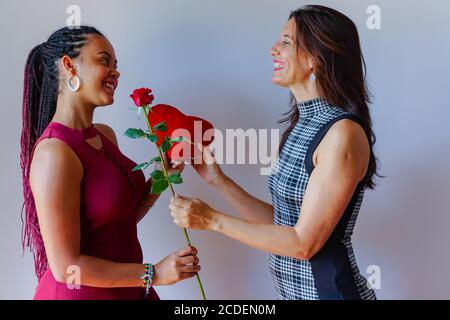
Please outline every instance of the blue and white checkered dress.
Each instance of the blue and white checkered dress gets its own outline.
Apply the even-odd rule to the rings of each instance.
[[[376,299],[375,293],[366,280],[359,272],[352,249],[351,238],[366,186],[368,173],[365,178],[359,183],[352,198],[341,219],[329,239],[321,250],[311,260],[302,260],[291,257],[271,254],[269,259],[271,272],[279,299],[286,300],[347,299]],[[300,114],[299,121],[291,132],[269,177],[268,182],[274,209],[274,221],[275,225],[294,226],[299,218],[303,199],[310,175],[314,167],[312,160],[312,155],[329,128],[337,121],[346,118],[359,122],[357,118],[350,113],[342,109],[331,105],[322,98],[318,98],[297,104]]]

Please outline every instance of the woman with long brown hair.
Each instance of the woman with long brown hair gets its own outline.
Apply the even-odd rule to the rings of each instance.
[[[373,188],[377,161],[372,150],[375,142],[368,106],[369,95],[365,82],[365,65],[355,24],[343,14],[327,7],[310,5],[292,12],[278,40],[270,51],[274,61],[273,83],[290,89],[292,105],[284,120],[290,123],[282,138],[278,160],[269,178],[269,186],[272,196],[272,205],[253,197],[222,172],[208,148],[204,148],[202,163],[193,165],[200,176],[223,195],[242,216],[243,220],[215,210],[201,200],[179,196],[171,198],[170,209],[176,225],[183,227],[217,231],[231,238],[253,247],[270,253],[270,267],[278,297],[282,299],[376,299],[375,294],[359,271],[352,249],[351,237],[366,187]]]
[[[39,281],[34,299],[160,299],[152,286],[171,284],[194,276],[200,268],[196,249],[188,246],[166,257],[157,263],[143,263],[143,255],[137,235],[137,224],[146,214],[157,199],[158,195],[148,195],[151,184],[151,178],[146,182],[142,170],[132,171],[136,163],[123,154],[119,149],[114,131],[108,125],[92,123],[95,108],[112,104],[120,75],[117,66],[114,49],[106,37],[95,28],[86,25],[75,28],[63,28],[56,31],[45,41],[32,49],[25,64],[23,106],[23,124],[21,140],[21,164],[23,176],[25,219],[23,233],[23,245],[30,247],[34,255],[36,272]],[[182,166],[175,166],[170,171],[183,170]]]

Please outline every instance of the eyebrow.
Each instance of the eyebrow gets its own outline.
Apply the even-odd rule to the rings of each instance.
[[[98,53],[97,54],[97,55],[104,54],[105,54],[110,58],[111,58],[111,54],[106,51],[102,51]],[[117,58],[115,61],[115,64],[117,64]]]

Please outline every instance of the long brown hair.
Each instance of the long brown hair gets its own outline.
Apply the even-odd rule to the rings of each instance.
[[[376,137],[372,129],[372,123],[368,106],[370,102],[370,94],[366,84],[366,67],[360,44],[358,32],[356,27],[352,20],[336,10],[321,5],[308,5],[290,13],[289,19],[293,19],[296,27],[296,48],[305,52],[313,57],[315,64],[315,75],[324,93],[324,97],[328,102],[349,112],[361,119],[364,129],[369,137],[371,150],[375,143]],[[281,151],[290,133],[299,120],[299,113],[296,100],[291,92],[290,109],[279,122],[283,123],[287,122],[290,124],[282,136],[279,149]],[[377,175],[377,160],[372,151],[369,167],[369,176],[367,187],[373,189],[375,185],[373,176]]]

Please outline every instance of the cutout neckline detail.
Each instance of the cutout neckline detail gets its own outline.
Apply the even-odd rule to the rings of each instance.
[[[50,123],[55,126],[61,128],[66,129],[83,138],[84,139],[89,139],[94,137],[98,134],[97,130],[93,124],[86,128],[80,129],[71,128],[61,123],[55,121],[51,121]]]

